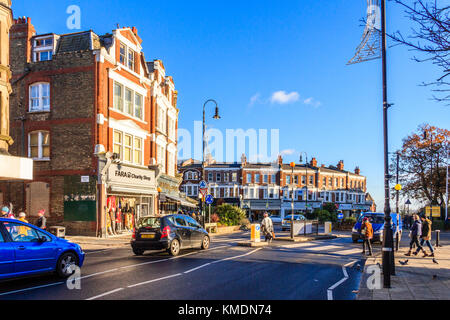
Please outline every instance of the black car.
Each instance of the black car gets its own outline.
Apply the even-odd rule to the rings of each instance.
[[[135,255],[142,255],[147,250],[160,250],[164,249],[174,256],[178,255],[181,249],[190,248],[200,248],[204,250],[209,248],[210,242],[210,238],[208,232],[204,229],[191,217],[184,215],[177,214],[160,217],[156,216],[145,217],[141,218],[137,221],[135,230],[132,237],[131,246]]]

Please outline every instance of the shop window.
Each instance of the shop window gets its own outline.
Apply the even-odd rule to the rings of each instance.
[[[30,86],[29,94],[30,98],[29,105],[29,112],[35,112],[50,111],[50,83],[37,83]]]
[[[50,160],[50,136],[49,132],[45,131],[37,131],[29,134],[29,149],[28,153],[29,158],[33,158],[35,160]]]

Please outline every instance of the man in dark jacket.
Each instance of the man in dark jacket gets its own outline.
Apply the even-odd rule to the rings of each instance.
[[[36,226],[44,230],[46,229],[46,225],[45,210],[40,210],[38,213],[38,217],[39,217],[37,221]]]
[[[415,254],[413,255],[417,255],[420,250],[424,251],[422,247],[419,242],[419,238],[421,237],[422,233],[422,225],[420,220],[416,214],[414,215],[413,216],[413,221],[414,221],[410,230],[411,241],[410,242],[410,248],[407,254],[404,255],[409,256],[411,256],[412,251],[414,243],[417,247],[417,251],[413,253]]]
[[[424,256],[422,257],[428,257],[426,256],[434,257],[434,249],[431,243],[431,237],[432,227],[431,229],[432,224],[431,220],[429,220],[423,213],[420,217],[420,218],[422,222],[422,233],[420,243],[421,246],[423,246],[425,242],[429,248],[431,252],[430,256],[426,253],[424,249],[423,248]],[[418,252],[414,254],[416,254],[419,252],[417,251]]]

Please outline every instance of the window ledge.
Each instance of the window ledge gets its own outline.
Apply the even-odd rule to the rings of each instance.
[[[49,158],[33,158],[32,157],[33,161],[40,162],[48,162],[52,160]]]
[[[30,110],[26,113],[31,114],[45,113],[49,113],[51,112],[50,108],[49,110]]]

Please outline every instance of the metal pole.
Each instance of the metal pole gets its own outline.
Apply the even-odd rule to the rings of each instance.
[[[381,0],[381,16],[382,58],[382,67],[383,89],[383,123],[384,145],[384,175],[385,197],[385,206],[384,210],[385,216],[385,222],[383,236],[382,260],[383,270],[383,282],[384,288],[391,288],[391,280],[393,253],[393,234],[391,226],[391,218],[389,178],[388,140],[388,109],[389,107],[387,95],[387,76],[386,41],[386,0]]]
[[[449,173],[448,164],[449,148],[448,150],[449,143],[447,143],[446,146],[447,165],[446,166],[446,199],[445,216],[445,223],[447,222],[448,216],[448,205],[449,207],[448,199],[449,201],[448,193],[448,189]]]
[[[305,208],[306,216],[308,213],[308,199],[309,195],[308,190],[308,184],[309,180],[308,173],[308,157],[305,151],[306,167],[306,193],[305,204]]]
[[[294,168],[292,165],[292,172],[290,184],[292,185],[292,189],[291,206],[292,210],[291,219],[291,229],[290,231],[291,239],[294,239],[294,190],[293,186],[294,174]]]

